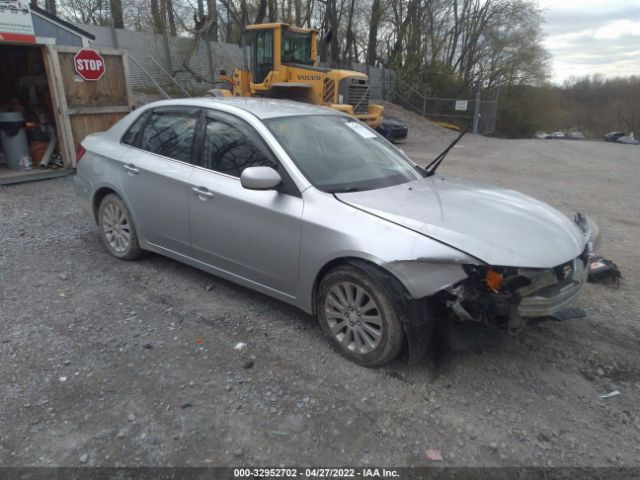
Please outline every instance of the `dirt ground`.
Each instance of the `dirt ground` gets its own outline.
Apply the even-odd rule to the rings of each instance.
[[[585,319],[540,324],[494,348],[453,354],[439,367],[428,358],[411,367],[401,359],[384,368],[366,369],[345,360],[331,348],[314,319],[286,305],[155,254],[136,262],[121,262],[108,255],[98,239],[95,225],[76,205],[69,178],[0,188],[0,466],[46,465],[155,466],[232,465],[366,465],[405,466],[428,465],[425,449],[440,449],[446,466],[640,466],[640,385],[639,330],[640,147],[581,141],[500,140],[469,135],[454,149],[439,170],[444,174],[462,175],[519,190],[546,201],[571,216],[577,209],[592,216],[603,230],[602,254],[620,264],[624,278],[620,289],[590,283],[578,303],[589,313]],[[410,122],[411,136],[400,146],[419,163],[427,164],[454,135],[416,117],[400,112]],[[604,400],[599,396],[617,389],[621,394]],[[241,352],[233,348],[241,341],[248,345]]]

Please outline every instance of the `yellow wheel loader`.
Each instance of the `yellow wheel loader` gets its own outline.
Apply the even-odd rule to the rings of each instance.
[[[266,23],[247,26],[244,35],[245,67],[235,69],[231,77],[222,70],[219,77],[231,85],[231,90],[215,89],[211,92],[218,96],[244,96],[278,98],[284,98],[319,105],[324,105],[344,112],[366,123],[373,128],[381,126],[383,106],[369,103],[369,84],[367,75],[359,72],[322,67],[318,65],[318,31],[312,29],[300,28],[284,23]]]

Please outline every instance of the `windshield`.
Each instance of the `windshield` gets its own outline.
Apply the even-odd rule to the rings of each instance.
[[[407,159],[393,146],[383,138],[365,125],[350,117],[333,115],[312,115],[275,118],[264,121],[289,154],[300,170],[315,187],[326,192],[345,192],[376,189],[413,181],[422,177],[418,168]]]
[[[282,34],[282,62],[289,63],[296,63],[308,65],[313,65],[313,60],[311,57],[311,33],[299,33],[283,29]]]

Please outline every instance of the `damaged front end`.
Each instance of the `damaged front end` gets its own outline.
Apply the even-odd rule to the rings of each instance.
[[[586,248],[584,253],[570,261],[550,269],[541,269],[466,265],[464,269],[468,276],[465,280],[444,290],[441,294],[447,308],[448,315],[453,323],[474,322],[497,327],[503,327],[510,333],[516,333],[524,327],[529,319],[544,319],[552,317],[565,308],[576,298],[586,283],[587,275],[586,269],[588,253]]]
[[[415,260],[390,262],[387,266],[402,282],[406,289],[405,324],[411,362],[417,360],[424,352],[428,339],[435,338],[436,344],[454,350],[496,345],[508,334],[517,334],[530,323],[551,319],[560,320],[582,317],[586,314],[578,308],[569,307],[587,283],[589,258],[600,241],[597,225],[586,216],[577,213],[574,222],[580,233],[572,237],[577,247],[573,253],[582,252],[572,259],[551,267],[528,266],[524,267],[490,264],[461,252],[455,258],[434,260],[425,256]],[[535,263],[544,265],[544,259],[538,259]],[[501,256],[494,253],[494,260]]]
[[[588,216],[577,213],[574,219],[575,224],[579,227],[585,237],[584,250],[578,257],[551,268],[525,268],[479,265],[464,265],[467,278],[447,288],[439,294],[445,307],[447,319],[451,324],[481,324],[500,328],[512,334],[519,332],[532,320],[538,321],[552,318],[565,319],[578,316],[579,310],[575,309],[573,316],[567,308],[579,294],[587,281],[589,256],[599,244],[599,231],[597,226]]]

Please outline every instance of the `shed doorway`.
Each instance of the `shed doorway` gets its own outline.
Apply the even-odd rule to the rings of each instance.
[[[1,73],[0,78],[0,185],[4,183],[13,183],[19,177],[26,177],[32,180],[66,174],[62,158],[51,87],[50,77],[45,60],[46,48],[40,45],[31,45],[0,43]]]

